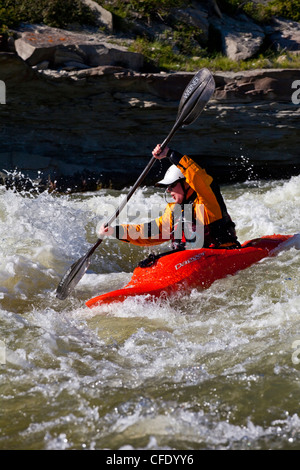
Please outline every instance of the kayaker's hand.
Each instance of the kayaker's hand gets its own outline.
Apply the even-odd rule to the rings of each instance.
[[[114,231],[113,227],[107,226],[106,227],[105,224],[101,226],[98,233],[99,238],[104,238],[105,236],[109,236],[113,235]]]
[[[161,146],[159,143],[152,152],[152,154],[155,158],[160,159],[167,157],[167,154],[169,150],[168,146],[167,148],[166,146],[162,152],[161,150]]]

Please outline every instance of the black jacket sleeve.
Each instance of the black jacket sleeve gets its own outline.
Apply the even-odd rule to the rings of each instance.
[[[169,149],[167,156],[171,162],[173,164],[178,165],[183,155],[175,150]]]

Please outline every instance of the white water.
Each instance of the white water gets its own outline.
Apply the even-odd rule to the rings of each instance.
[[[203,449],[299,449],[300,425],[299,401],[300,375],[296,341],[300,340],[300,326],[299,235],[274,258],[269,258],[234,276],[218,281],[205,291],[194,290],[190,296],[148,303],[142,299],[130,299],[123,303],[89,310],[84,302],[91,297],[126,285],[137,262],[146,256],[147,251],[115,240],[105,240],[94,255],[92,265],[71,296],[64,303],[55,298],[55,290],[62,275],[73,261],[83,255],[96,240],[95,230],[106,211],[119,204],[120,191],[106,191],[78,195],[22,194],[0,188],[0,348],[5,349],[5,364],[0,365],[0,449]],[[240,242],[272,233],[299,234],[300,176],[284,181],[250,182],[222,188],[230,214],[236,223]],[[140,210],[142,220],[152,205],[164,206],[163,197],[150,189],[139,189],[128,204]]]

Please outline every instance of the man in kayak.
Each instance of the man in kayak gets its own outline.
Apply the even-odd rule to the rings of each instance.
[[[168,203],[163,215],[150,222],[137,225],[129,224],[124,224],[109,228],[104,225],[100,228],[99,235],[102,239],[105,235],[112,235],[120,240],[143,246],[161,244],[171,239],[173,249],[185,249],[187,241],[197,240],[194,236],[196,226],[200,224],[204,230],[201,246],[205,248],[224,248],[229,249],[240,248],[235,231],[235,226],[229,215],[218,185],[210,175],[189,157],[167,147],[162,152],[159,143],[152,152],[153,156],[158,159],[168,158],[172,164],[162,180],[155,185],[163,188],[164,186],[175,202]],[[186,220],[184,213],[187,209],[193,208],[188,212],[192,215]],[[185,230],[185,225],[191,226],[192,230]],[[179,225],[182,230],[178,230]]]

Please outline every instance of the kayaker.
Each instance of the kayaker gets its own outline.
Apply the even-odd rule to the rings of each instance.
[[[100,238],[109,235],[114,236],[120,240],[143,246],[161,244],[171,239],[173,249],[184,249],[187,241],[186,232],[185,228],[180,231],[180,238],[177,237],[178,232],[176,228],[178,225],[186,222],[183,213],[186,207],[192,207],[192,223],[194,227],[198,221],[204,229],[202,243],[203,248],[240,248],[235,229],[235,225],[229,215],[218,185],[214,179],[202,168],[189,157],[167,147],[162,151],[159,143],[152,152],[153,156],[158,159],[168,158],[172,164],[167,171],[163,179],[155,185],[159,187],[165,187],[174,202],[168,203],[163,215],[152,221],[137,225],[131,224],[124,224],[106,228],[103,224],[99,232]],[[189,241],[194,241],[192,237]],[[179,206],[180,211],[176,210]]]

